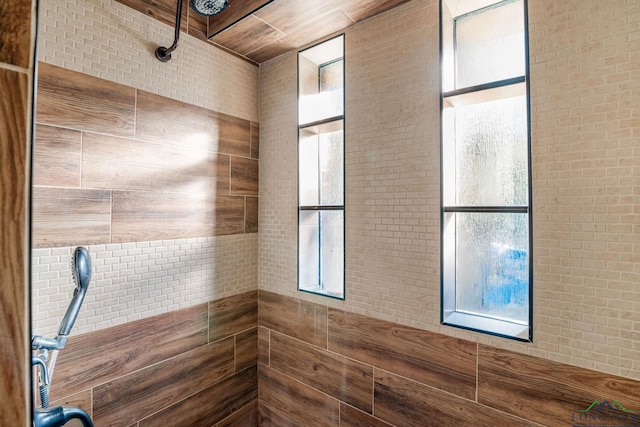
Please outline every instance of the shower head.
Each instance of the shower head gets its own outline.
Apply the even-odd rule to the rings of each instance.
[[[197,13],[204,16],[212,16],[221,12],[229,6],[228,0],[190,0],[191,8]],[[180,34],[180,26],[182,6],[182,0],[178,0],[177,3],[176,17],[174,33],[174,41],[172,45],[168,47],[159,46],[156,50],[155,53],[156,58],[162,62],[168,62],[171,58],[171,53],[177,48]]]
[[[199,14],[205,16],[212,16],[217,14],[221,12],[229,6],[228,0],[190,0],[190,4],[192,9]]]
[[[72,276],[76,287],[73,298],[69,306],[61,323],[58,333],[59,336],[65,336],[69,335],[79,312],[81,306],[90,282],[92,273],[92,265],[90,256],[88,250],[83,247],[77,247],[73,253],[71,263]]]
[[[71,266],[72,274],[74,282],[77,288],[86,288],[91,280],[92,272],[92,264],[90,256],[87,249],[83,247],[77,247],[72,255]]]

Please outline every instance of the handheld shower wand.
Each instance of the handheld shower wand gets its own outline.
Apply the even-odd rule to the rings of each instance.
[[[71,267],[73,279],[76,286],[73,298],[69,306],[61,323],[58,333],[59,336],[68,336],[74,324],[85,296],[92,276],[92,263],[87,249],[83,247],[77,247],[72,255]]]
[[[32,364],[37,364],[41,370],[40,396],[42,409],[46,409],[49,405],[49,391],[59,350],[65,347],[69,335],[77,318],[91,279],[92,271],[92,264],[88,250],[83,247],[76,247],[72,255],[71,268],[73,280],[76,286],[72,299],[67,309],[55,338],[47,338],[40,336],[33,336],[31,343],[32,350],[40,350],[39,355],[32,357]],[[45,419],[49,420],[54,418],[48,416],[43,418],[44,413],[38,412],[38,416],[41,421]],[[51,357],[47,366],[48,353],[51,349]],[[42,426],[51,426],[54,424],[48,424],[43,421]]]
[[[71,268],[73,280],[76,286],[72,299],[63,318],[59,328],[57,337],[52,339],[39,336],[32,337],[32,349],[38,349],[42,348],[50,350],[58,350],[64,348],[68,337],[74,324],[79,312],[88,288],[92,273],[92,265],[90,256],[88,250],[83,247],[77,247],[73,253],[71,261]]]

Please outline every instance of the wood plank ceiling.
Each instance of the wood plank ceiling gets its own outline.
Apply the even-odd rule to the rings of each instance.
[[[229,0],[230,6],[218,15],[209,18],[207,35],[210,41],[232,51],[257,63],[265,62],[289,50],[296,49],[343,29],[351,25],[402,4],[410,0],[235,0]]]
[[[181,29],[193,36],[219,46],[255,64],[267,61],[287,51],[300,48],[324,37],[340,31],[349,26],[405,3],[410,0],[228,0],[230,6],[219,14],[208,18],[197,14],[188,6],[190,1],[184,0],[183,4]],[[171,26],[175,26],[175,10],[178,0],[116,0],[121,3]]]

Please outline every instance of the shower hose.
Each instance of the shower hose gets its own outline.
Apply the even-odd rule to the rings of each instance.
[[[53,376],[59,350],[55,349],[51,351],[51,357],[48,366],[47,370],[48,378],[48,384],[42,384],[39,386],[39,390],[41,405],[41,407],[45,409],[49,408],[49,399],[50,385],[52,381]]]

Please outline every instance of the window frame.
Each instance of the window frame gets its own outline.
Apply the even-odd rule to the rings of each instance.
[[[524,342],[533,342],[533,246],[532,183],[531,123],[528,5],[527,0],[523,0],[525,74],[524,75],[456,89],[455,81],[458,77],[454,75],[454,89],[445,92],[443,80],[444,66],[444,38],[445,24],[443,20],[443,11],[445,0],[439,0],[440,91],[440,193],[441,197],[440,216],[440,266],[441,270],[440,285],[440,324]],[[521,84],[525,84],[527,139],[527,206],[457,206],[445,205],[445,164],[444,151],[445,141],[443,125],[445,104],[456,97],[460,97],[496,91],[507,90]],[[456,250],[455,232],[452,241],[445,243],[445,239],[451,239],[445,232],[448,215],[457,213],[526,213],[528,225],[528,320],[526,325],[520,323],[486,315],[457,311],[457,287],[455,254],[453,265],[445,265],[445,245],[452,245]],[[517,0],[503,0],[457,16],[452,16],[453,23],[449,23],[453,28],[452,38],[453,72],[457,73],[455,60],[457,47],[456,40],[456,19],[474,14],[515,2]],[[495,99],[503,99],[509,96],[499,96]],[[453,278],[450,277],[453,269]]]
[[[297,183],[297,290],[303,292],[339,300],[345,300],[346,296],[346,177],[346,76],[345,33],[331,37],[297,52],[297,128],[298,132],[296,149]],[[326,212],[337,211],[343,212],[342,219],[342,295],[337,295],[301,287],[300,274],[300,214],[304,211]],[[300,200],[300,153],[301,131],[315,127],[341,122],[342,132],[342,205],[301,205]],[[343,82],[342,89],[342,114],[324,118],[301,124],[300,119],[300,101],[301,97],[300,88],[300,57],[303,52],[334,40],[342,38],[342,56],[317,64],[318,70],[318,93],[320,93],[321,79],[321,68],[341,61]],[[318,255],[318,286],[322,287],[322,256]],[[318,251],[322,254],[322,241],[318,242]],[[323,237],[320,230],[319,238]]]

